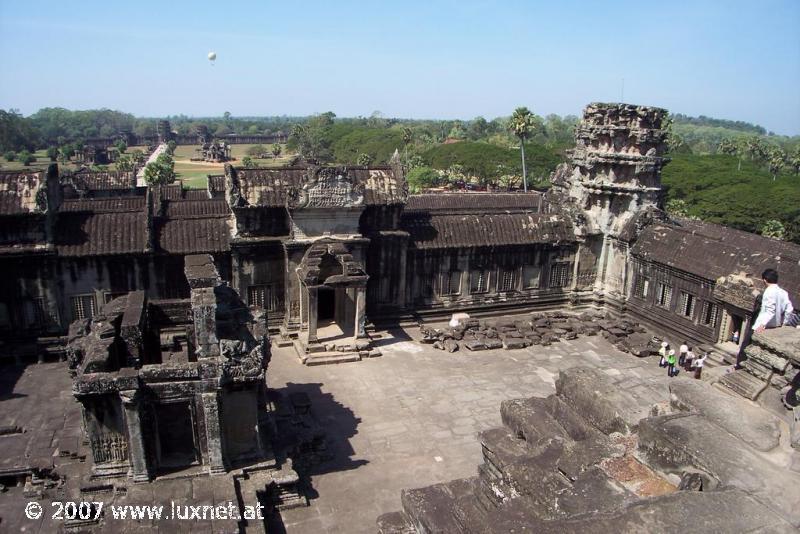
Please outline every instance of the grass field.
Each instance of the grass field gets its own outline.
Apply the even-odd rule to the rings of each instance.
[[[199,157],[199,145],[181,145],[176,148],[174,156],[176,176],[183,182],[185,187],[194,188],[205,188],[207,174],[222,174],[224,170],[224,163],[196,162],[189,161],[192,157]],[[254,162],[260,167],[274,167],[287,165],[292,156],[283,154],[278,158],[269,158],[265,159],[253,158]],[[247,150],[254,145],[250,144],[231,145],[231,154],[234,159],[232,165],[241,165],[241,161],[247,154]],[[286,152],[286,147],[282,144],[282,151]],[[271,144],[266,148],[271,149]]]

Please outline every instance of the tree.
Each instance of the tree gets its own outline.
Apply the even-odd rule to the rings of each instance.
[[[145,161],[145,157],[144,153],[140,150],[136,149],[132,151],[130,155],[135,165],[140,165],[144,163]]]
[[[5,152],[4,157],[7,161],[8,162],[12,162],[17,158],[17,154],[12,150],[9,150]]]
[[[729,138],[725,138],[720,143],[718,147],[719,152],[728,155],[736,156],[738,159],[737,171],[741,171],[741,165],[742,157],[744,153],[742,144],[737,140]]]
[[[766,221],[761,228],[761,235],[767,237],[780,240],[784,240],[786,236],[786,230],[783,224],[777,220],[771,219]]]
[[[439,180],[439,173],[435,170],[429,167],[422,166],[410,170],[406,176],[406,179],[409,185],[409,190],[413,193],[418,193],[437,184]]]
[[[373,157],[370,155],[366,153],[360,153],[357,159],[357,164],[361,166],[367,167],[372,163]]]
[[[267,149],[264,145],[260,144],[249,146],[245,153],[249,156],[259,158],[265,156],[263,155],[269,153]]]
[[[249,156],[246,156],[242,158],[242,165],[246,168],[256,168],[257,166],[256,162]]]
[[[772,175],[773,181],[777,180],[777,176],[786,163],[786,154],[779,148],[776,147],[769,150],[767,164],[768,162],[769,171]]]
[[[174,162],[171,156],[167,153],[163,153],[156,158],[156,161],[150,163],[145,167],[144,178],[148,185],[164,185],[173,183],[175,179],[174,166]]]
[[[177,143],[173,140],[170,140],[167,144],[167,149],[169,153],[170,154],[174,154],[175,151],[177,147]]]
[[[115,162],[115,166],[118,171],[126,172],[130,172],[134,170],[136,164],[132,156],[128,154],[121,154]]]
[[[800,145],[798,145],[787,159],[787,164],[793,171],[796,177],[800,172]]]
[[[752,161],[760,161],[764,159],[766,155],[766,148],[764,144],[761,139],[755,136],[752,136],[747,139],[745,143],[745,151],[746,153]]]
[[[688,217],[688,206],[685,200],[676,198],[669,200],[666,204],[665,209],[669,215],[677,217]]]
[[[58,156],[58,151],[57,147],[53,146],[51,146],[47,148],[46,154],[50,161],[54,162],[57,160]]]
[[[27,166],[36,161],[36,157],[27,150],[24,150],[18,154],[19,161],[24,165]]]
[[[404,156],[406,160],[408,156],[408,146],[412,143],[414,138],[413,131],[408,127],[402,127],[402,138],[404,146]]]
[[[520,141],[521,156],[522,160],[523,180],[524,191],[527,192],[527,171],[525,161],[524,141],[533,133],[535,125],[533,114],[529,111],[527,107],[518,107],[514,112],[509,123],[509,129]]]
[[[280,155],[282,151],[282,149],[281,145],[276,143],[272,145],[272,149],[271,150],[274,158],[278,158]]]
[[[292,129],[290,140],[296,147],[301,157],[310,162],[319,163],[329,161],[331,158],[330,140],[325,136],[324,128],[314,124],[296,124]]]
[[[127,143],[123,140],[118,140],[114,145],[118,150],[120,154],[124,154],[126,151],[128,147],[127,148]]]

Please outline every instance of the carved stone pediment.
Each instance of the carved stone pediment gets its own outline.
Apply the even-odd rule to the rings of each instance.
[[[346,167],[323,167],[313,172],[309,180],[301,187],[290,190],[288,196],[288,207],[292,209],[317,208],[345,208],[362,206],[364,202],[364,186],[348,175]]]

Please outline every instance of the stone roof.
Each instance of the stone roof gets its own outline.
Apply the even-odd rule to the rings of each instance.
[[[61,213],[55,231],[55,243],[58,254],[62,256],[93,256],[136,253],[144,253],[147,245],[147,215],[143,211],[132,212],[90,213],[83,212]]]
[[[498,210],[521,211],[539,211],[540,204],[543,200],[543,195],[537,192],[525,193],[489,193],[478,192],[474,193],[443,193],[411,195],[407,201],[405,211],[427,211],[431,210],[459,212],[465,210],[489,210],[494,211]]]
[[[0,173],[0,215],[23,215],[35,213],[42,213],[46,208],[46,195],[43,199],[40,192],[46,193],[47,174],[43,171],[39,172],[6,172]]]
[[[112,171],[99,172],[89,171],[79,171],[73,174],[67,174],[62,176],[62,182],[67,183],[71,183],[76,189],[85,191],[92,190],[107,190],[134,189],[136,186],[136,175],[134,172]]]
[[[746,309],[753,304],[753,292],[764,289],[759,277],[765,268],[775,268],[780,274],[780,285],[787,290],[796,304],[800,295],[800,246],[719,225],[685,219],[678,219],[671,222],[657,222],[644,228],[631,251],[634,256],[680,270],[711,281],[719,281],[719,288],[715,288],[715,295],[724,301]]]
[[[84,198],[63,200],[59,209],[60,212],[87,212],[100,213],[109,212],[140,211],[144,209],[146,205],[146,199],[142,196],[126,196],[124,197]]]
[[[569,242],[575,240],[573,229],[567,219],[558,215],[529,213],[478,213],[454,215],[417,211],[404,213],[401,219],[401,227],[409,233],[413,245],[419,249],[453,248],[464,247],[482,247]]]
[[[293,167],[250,169],[241,169],[226,165],[226,187],[230,186],[236,193],[236,207],[285,207],[289,205],[291,196],[303,187],[313,183],[318,172],[329,168],[312,167]],[[363,205],[377,205],[396,204],[405,202],[407,195],[402,177],[398,178],[391,167],[340,167],[335,170],[342,172],[355,188],[363,190]]]
[[[156,228],[156,240],[160,251],[175,254],[210,252],[222,252],[230,250],[230,231],[225,218],[185,218],[181,219],[164,220],[159,222]]]
[[[206,199],[200,200],[191,200],[169,201],[165,203],[164,215],[169,218],[190,218],[213,217],[226,217],[231,214],[227,202],[223,199]]]

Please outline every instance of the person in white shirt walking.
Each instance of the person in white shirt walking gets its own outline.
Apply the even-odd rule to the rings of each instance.
[[[762,274],[762,278],[767,287],[763,293],[761,305],[758,315],[753,325],[753,331],[758,333],[770,328],[776,328],[788,323],[794,309],[789,299],[788,293],[778,285],[778,274],[776,270],[772,269],[766,269]]]
[[[702,357],[694,359],[692,366],[695,370],[694,379],[701,379],[702,371],[705,361],[708,355],[706,352]]]

